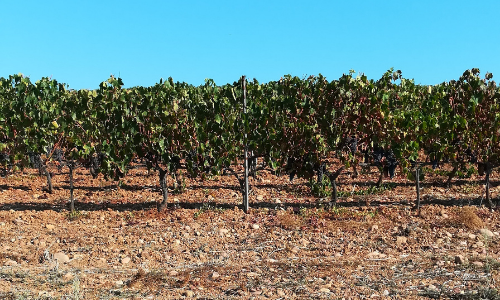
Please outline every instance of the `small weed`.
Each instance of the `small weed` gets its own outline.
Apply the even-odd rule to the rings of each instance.
[[[321,198],[330,197],[332,192],[331,191],[331,184],[328,178],[324,177],[323,178],[322,182],[317,182],[317,181],[313,179],[309,179],[309,186],[311,189],[312,194],[316,197]]]
[[[455,176],[461,179],[466,179],[471,178],[472,175],[477,175],[478,173],[477,169],[472,165],[468,167],[464,165],[465,166],[460,166],[460,169],[456,171],[456,172]],[[441,169],[432,169],[427,167],[423,167],[425,168],[422,168],[422,173],[425,174],[434,174],[440,176],[449,176],[449,171]]]
[[[393,190],[397,185],[394,183],[385,183],[379,187],[375,186],[371,186],[366,189],[357,189],[354,185],[352,191],[337,191],[338,197],[347,197],[355,195],[370,195],[379,194],[389,190]],[[311,178],[309,181],[309,187],[311,188],[311,192],[315,197],[322,198],[330,197],[332,193],[332,189],[330,181],[324,176],[323,181],[319,183]]]
[[[489,299],[500,300],[500,290],[492,288],[479,288],[478,290],[472,291],[466,291],[462,293],[458,294],[452,293],[442,293],[434,292],[433,296],[428,295],[424,293],[420,295],[430,297],[437,299],[447,298],[448,299],[455,299],[472,300]]]
[[[495,259],[491,257],[487,257],[484,261],[484,270],[486,273],[490,273],[494,271],[500,271],[500,261]]]
[[[6,296],[6,299],[19,300],[32,299],[31,294],[25,291],[23,292],[14,292],[8,296],[10,297],[8,299]],[[37,299],[41,299],[43,298],[39,298]]]
[[[303,217],[307,217],[309,214],[309,210],[305,207],[300,207],[299,210],[299,215],[301,215]]]
[[[131,222],[135,217],[134,213],[130,211],[126,213],[124,217],[127,222]]]
[[[423,174],[433,174],[441,176],[448,176],[449,173],[450,172],[442,169],[433,169],[435,170],[425,167],[421,169]]]
[[[13,271],[12,270],[6,271],[8,270],[0,270],[0,277],[1,279],[12,280],[10,279],[15,278],[15,275]]]
[[[355,192],[354,191],[354,195],[371,195],[383,193],[383,192],[393,190],[396,186],[396,184],[394,183],[384,183],[386,184],[382,184],[380,187],[374,186],[370,186],[368,189],[364,190],[359,190]]]
[[[349,211],[345,208],[344,207],[332,206],[329,211],[333,214],[337,216],[343,215],[344,214],[348,212]]]
[[[366,216],[373,218],[377,217],[378,215],[378,211],[376,210],[372,210],[370,211],[364,212]]]
[[[469,194],[474,192],[474,189],[479,185],[475,184],[466,184],[459,187],[459,190],[463,193]]]
[[[365,210],[359,211],[355,210],[351,210],[345,207],[333,206],[328,211],[329,215],[324,217],[336,220],[343,220],[347,219],[356,220],[365,220],[372,219],[377,217],[379,213],[377,210]]]
[[[23,181],[23,178],[18,176],[11,175],[10,177],[9,175],[9,180],[17,181],[21,182],[19,181]],[[32,180],[34,179],[29,179]]]
[[[203,203],[202,207],[200,207],[200,209],[194,213],[194,217],[195,219],[198,218],[204,213],[208,211],[212,211],[221,212],[225,210],[224,208],[217,208],[216,206],[208,204],[209,203]]]
[[[85,214],[78,210],[73,210],[75,211],[70,212],[67,214],[67,218],[69,221],[73,221],[78,220],[82,218],[87,216],[87,214]]]
[[[78,277],[76,275],[74,279],[73,278],[72,291],[72,298],[73,300],[77,300],[82,299],[82,293],[80,285],[80,281]]]

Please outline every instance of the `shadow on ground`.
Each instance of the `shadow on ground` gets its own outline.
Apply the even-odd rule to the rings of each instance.
[[[415,203],[406,200],[400,201],[371,201],[367,202],[362,200],[358,201],[343,202],[341,198],[334,206],[328,202],[304,203],[280,203],[264,202],[250,203],[251,209],[260,209],[265,208],[277,210],[286,210],[290,208],[297,212],[302,208],[331,208],[332,206],[349,208],[352,207],[370,207],[393,206],[406,206],[415,209],[416,207]],[[144,210],[157,209],[158,202],[128,203],[121,202],[119,203],[97,203],[81,202],[75,201],[75,207],[77,210],[88,211],[103,211],[107,210],[120,211],[139,211]],[[57,204],[34,202],[16,202],[7,204],[0,205],[0,211],[7,211],[11,210],[20,211],[39,211],[50,210],[60,212],[69,210],[69,204]],[[462,198],[440,199],[429,197],[424,197],[421,201],[421,206],[430,205],[457,206],[462,206],[471,205],[476,206],[485,205],[485,200],[482,198]],[[213,202],[179,202],[181,203],[169,204],[167,210],[184,209],[191,209],[195,210],[202,209],[219,209],[224,210],[228,209],[243,208],[243,206],[238,204],[229,204]],[[491,199],[496,203],[499,210],[500,198]]]

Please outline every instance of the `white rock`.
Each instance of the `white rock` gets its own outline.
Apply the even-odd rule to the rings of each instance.
[[[398,236],[396,242],[396,243],[398,246],[402,246],[402,245],[407,243],[407,238],[403,236]]]
[[[258,229],[261,227],[257,224],[253,224],[252,227],[252,229]]]
[[[187,291],[183,292],[183,295],[186,297],[192,297],[194,296],[194,292],[190,290],[185,290]]]
[[[55,227],[55,226],[51,224],[47,224],[45,227],[49,230],[53,230]]]
[[[121,261],[122,264],[126,264],[130,263],[131,259],[130,257],[124,257],[126,258],[122,258]]]
[[[123,286],[124,282],[121,280],[117,280],[119,281],[115,281],[115,285],[116,287],[120,287]]]
[[[70,273],[66,273],[63,277],[64,282],[65,281],[69,281],[73,279],[74,277],[74,275],[73,274],[69,272]]]
[[[21,219],[16,219],[12,221],[14,222],[13,223],[17,225],[21,225],[25,223],[27,223]]]
[[[53,257],[55,259],[53,260],[57,260],[60,263],[66,263],[70,261],[69,257],[64,253],[62,252],[57,252],[59,253],[55,253]]]
[[[7,259],[4,264],[6,266],[16,266],[18,263],[17,262],[13,260]]]
[[[471,263],[477,267],[482,267],[485,265],[481,262],[479,261],[475,261]]]
[[[330,289],[326,288],[322,288],[318,291],[321,293],[330,293],[331,292]]]
[[[382,254],[380,252],[376,251],[372,252],[367,255],[369,258],[379,258]]]
[[[488,238],[490,238],[494,237],[494,233],[493,232],[489,230],[484,228],[485,229],[481,229],[480,228],[479,233]]]
[[[467,260],[463,255],[456,255],[455,258],[455,263],[458,264],[464,264],[468,261]]]
[[[220,274],[216,272],[213,272],[211,276],[213,279],[219,278],[220,276]]]
[[[307,239],[303,238],[299,240],[300,244],[305,247],[309,245],[310,243]]]
[[[229,231],[228,229],[222,228],[220,230],[219,228],[219,233],[223,235],[227,234]]]
[[[371,227],[371,231],[377,231],[379,229],[378,225],[374,225]]]

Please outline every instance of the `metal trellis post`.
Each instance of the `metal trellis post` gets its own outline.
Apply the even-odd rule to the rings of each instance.
[[[246,76],[242,76],[243,99],[243,108],[244,136],[244,183],[243,204],[243,208],[245,213],[248,213],[249,209],[249,203],[248,192],[249,188],[248,181],[248,149],[247,140],[246,123],[245,125],[247,112],[246,104],[247,106],[246,95]]]

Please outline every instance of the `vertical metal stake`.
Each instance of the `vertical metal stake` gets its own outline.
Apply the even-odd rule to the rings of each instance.
[[[415,175],[416,177],[416,184],[417,202],[418,216],[420,216],[420,194],[419,177],[419,167],[417,162],[416,167]]]
[[[246,98],[246,76],[242,76],[243,99],[244,103],[243,110],[244,118],[243,116],[244,126],[244,187],[243,204],[243,208],[245,213],[248,213],[249,209],[249,205],[248,192],[249,188],[248,181],[248,154],[247,135],[245,123],[247,119],[246,117],[247,113],[247,109],[246,107],[247,103]]]
[[[488,206],[488,207],[492,208],[494,206],[490,197],[490,188],[489,190],[490,182],[490,166],[488,162],[486,165],[486,175],[485,179],[486,183],[485,189],[486,187],[486,202]]]

